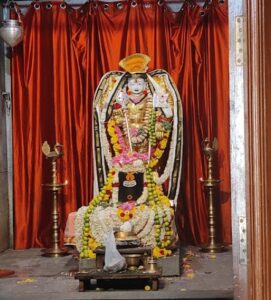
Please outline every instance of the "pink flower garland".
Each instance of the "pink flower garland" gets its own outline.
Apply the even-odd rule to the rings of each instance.
[[[128,150],[128,148],[123,138],[121,130],[118,126],[115,126],[115,131],[118,137],[118,141],[121,147],[122,152],[127,152]]]
[[[145,162],[148,161],[148,154],[146,153],[140,153],[136,152],[130,153],[128,152],[128,148],[123,138],[122,133],[119,127],[117,126],[115,126],[115,131],[118,137],[118,143],[120,144],[121,148],[121,153],[118,155],[112,158],[113,165],[114,164],[116,164],[125,165],[133,163],[134,161],[139,159]]]
[[[135,201],[128,201],[123,203],[118,207],[125,211],[130,211],[134,206],[135,208]]]
[[[139,159],[140,160],[144,161],[144,162],[148,161],[148,154],[144,153],[132,152],[134,153],[129,153],[126,151],[127,152],[123,152],[117,156],[113,157],[112,160],[113,164],[117,164],[124,165],[131,164],[135,161]]]

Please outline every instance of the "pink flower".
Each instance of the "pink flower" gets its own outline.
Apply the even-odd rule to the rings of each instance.
[[[134,127],[130,129],[130,133],[132,137],[133,137],[137,136],[138,132],[138,128],[134,128]]]
[[[118,141],[121,147],[122,151],[122,152],[127,150],[127,146],[123,138],[121,130],[118,126],[115,126],[115,130],[117,134],[118,138]]]
[[[148,160],[148,155],[147,153],[143,153],[133,152],[132,154],[128,154],[127,150],[125,151],[124,151],[120,154],[119,155],[112,158],[112,162],[115,164],[119,163],[122,164],[130,164],[134,162],[134,161],[139,159],[145,162]]]
[[[119,207],[120,208],[124,211],[130,211],[135,205],[135,201],[130,201],[122,203]]]

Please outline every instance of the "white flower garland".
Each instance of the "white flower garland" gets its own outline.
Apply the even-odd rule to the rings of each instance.
[[[116,171],[114,175],[112,187],[112,202],[115,206],[118,202],[119,192],[119,186],[118,188],[119,180],[118,171]]]
[[[165,237],[165,232],[166,234],[165,229],[164,227],[161,228],[160,237],[160,241],[162,241]]]
[[[137,212],[133,219],[134,227],[134,231],[136,235],[141,231],[142,231],[144,227],[147,223],[149,217],[150,209],[147,207],[145,207],[143,211],[138,207],[137,208]]]
[[[162,208],[158,206],[157,209],[157,211],[159,219],[159,222],[162,226],[163,222],[163,219],[164,213]]]
[[[103,122],[100,122],[100,126],[101,130],[100,131],[102,143],[102,149],[108,165],[109,169],[113,168],[112,167],[112,155],[109,149],[111,149],[110,148],[106,134],[106,132],[105,127]]]
[[[137,235],[139,239],[140,238],[141,239],[148,234],[149,234],[153,227],[154,223],[155,214],[153,210],[150,210],[149,217],[146,225],[142,231]]]
[[[138,204],[142,204],[146,202],[148,198],[148,191],[147,187],[144,187],[142,195],[137,199],[136,203]]]
[[[169,151],[167,163],[165,168],[163,174],[159,177],[157,173],[155,171],[153,177],[154,181],[157,185],[161,185],[169,178],[171,171],[173,168],[173,164],[174,162],[172,158],[174,158],[175,148],[176,148],[174,144],[175,138],[176,140],[177,131],[174,127],[173,129],[173,132],[171,137],[170,146],[170,151]]]
[[[164,211],[168,220],[168,222],[171,222],[171,208],[166,206],[164,207]]]
[[[144,237],[143,237],[141,241],[143,244],[143,245],[147,246],[154,247],[156,246],[155,233],[155,228],[153,227],[150,233]]]
[[[104,207],[99,206],[98,207],[94,209],[94,210],[90,216],[90,227],[92,235],[96,241],[97,242],[103,245],[104,245],[104,240],[108,231],[114,228],[115,227],[119,227],[122,223],[119,219],[116,213],[116,208],[112,207],[102,208]]]

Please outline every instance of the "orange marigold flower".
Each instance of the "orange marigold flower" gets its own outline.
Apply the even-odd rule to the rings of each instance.
[[[156,166],[157,162],[158,164],[158,159],[151,159],[149,163],[149,165],[151,168],[155,166]]]
[[[165,149],[167,145],[167,139],[164,139],[160,141],[160,145],[159,145],[161,149]]]
[[[111,137],[111,143],[114,144],[118,142],[118,137],[115,135]]]
[[[163,151],[158,148],[157,148],[154,153],[154,154],[158,159],[161,158],[161,157],[163,153]]]

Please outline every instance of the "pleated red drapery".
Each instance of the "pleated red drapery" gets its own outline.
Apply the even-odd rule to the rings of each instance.
[[[50,181],[50,169],[41,152],[41,145],[46,139],[51,146],[58,142],[64,145],[64,156],[60,165],[60,180],[69,180],[60,200],[61,230],[63,231],[68,214],[89,202],[92,196],[93,167],[92,144],[92,101],[94,92],[103,74],[108,71],[119,69],[118,62],[124,57],[139,51],[152,57],[149,70],[161,68],[167,70],[175,81],[181,96],[184,113],[184,146],[181,189],[177,211],[179,229],[182,233],[181,240],[196,244],[208,241],[208,206],[199,178],[206,176],[206,160],[201,149],[201,142],[207,137],[217,137],[219,142],[217,178],[223,179],[220,188],[221,192],[217,200],[219,208],[219,226],[218,231],[222,242],[231,243],[230,196],[229,127],[228,48],[228,29],[227,4],[216,1],[204,8],[197,6],[192,7],[185,3],[178,13],[171,12],[165,4],[149,1],[139,1],[135,7],[129,2],[122,2],[122,6],[115,3],[87,3],[78,9],[53,3],[51,8],[45,3],[40,3],[37,10],[32,3],[23,19],[25,33],[23,42],[13,50],[12,66],[13,119],[15,248],[21,248],[49,246],[51,238],[51,194],[42,189],[42,183]]]

